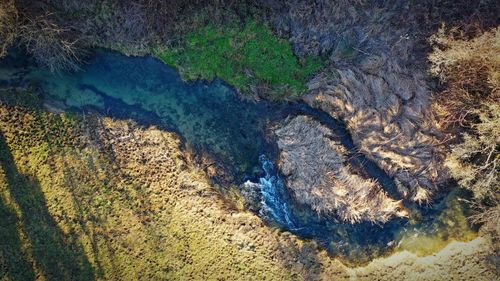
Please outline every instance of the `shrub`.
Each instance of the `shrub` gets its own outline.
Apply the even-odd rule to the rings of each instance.
[[[60,27],[49,19],[50,14],[45,14],[33,18],[25,17],[24,22],[21,26],[19,35],[21,41],[29,52],[39,64],[47,67],[50,71],[55,72],[62,70],[66,70],[73,71],[79,68],[84,51],[80,46],[80,37],[74,35],[70,29]]]
[[[449,128],[455,126],[467,127],[477,122],[477,112],[473,110],[481,103],[498,99],[500,86],[500,40],[500,29],[495,29],[470,40],[456,38],[446,33],[442,27],[437,34],[431,37],[431,42],[434,46],[434,50],[429,57],[432,64],[431,73],[440,79],[447,87],[444,91],[435,96],[437,111],[441,118],[442,124]]]
[[[463,142],[453,147],[452,151],[446,160],[446,163],[453,177],[457,179],[460,185],[472,191],[477,201],[472,204],[478,212],[470,218],[476,223],[486,223],[486,227],[497,232],[496,225],[500,218],[500,179],[499,175],[500,157],[500,103],[483,105],[486,109],[477,110],[480,121],[471,127],[475,130],[470,133],[465,133],[463,137]]]
[[[473,125],[474,132],[470,133],[465,133],[463,137],[463,142],[453,147],[452,151],[447,159],[447,164],[454,178],[458,179],[458,183],[474,192],[475,197],[481,200],[497,196],[500,185],[498,174],[500,162],[499,146],[500,144],[500,105],[496,104],[488,104],[486,109],[479,113],[480,117],[480,122]]]
[[[0,58],[7,54],[7,48],[11,45],[14,40],[16,36],[17,24],[17,11],[13,0],[6,0],[4,1],[0,1]]]
[[[478,212],[471,219],[477,223],[485,223],[485,229],[494,230],[497,238],[499,233],[497,224],[500,217],[500,186],[499,175],[500,153],[500,30],[498,28],[470,40],[454,38],[446,35],[442,29],[432,39],[435,46],[434,51],[429,57],[433,65],[431,70],[447,87],[444,91],[435,96],[435,104],[445,128],[451,129],[455,132],[461,132],[461,143],[454,145],[446,160],[446,164],[450,170],[451,174],[461,186],[472,191],[476,200],[472,204]]]

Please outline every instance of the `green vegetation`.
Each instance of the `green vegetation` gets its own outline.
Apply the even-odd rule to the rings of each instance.
[[[156,56],[166,63],[178,67],[186,79],[204,79],[211,80],[217,77],[221,78],[246,94],[250,93],[255,90],[267,92],[274,98],[296,98],[306,89],[305,85],[306,79],[320,69],[324,65],[319,57],[310,57],[300,60],[293,53],[290,44],[284,39],[277,38],[266,25],[249,20],[242,28],[231,26],[219,26],[209,25],[198,30],[187,34],[184,41],[179,47],[156,50]]]

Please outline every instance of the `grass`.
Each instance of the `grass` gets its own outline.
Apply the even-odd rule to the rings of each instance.
[[[201,171],[193,170],[184,162],[179,139],[173,134],[154,129],[144,129],[130,122],[86,116],[85,121],[79,115],[47,113],[43,111],[38,97],[28,92],[0,91],[0,280],[248,280],[287,280],[302,279],[281,263],[282,258],[272,258],[284,239],[264,226],[254,215],[242,212],[238,218],[226,211],[222,201],[206,181],[205,176]],[[239,230],[242,225],[249,225],[249,232],[244,233]],[[99,128],[112,135],[103,135]],[[294,258],[288,251],[286,257]],[[118,138],[126,141],[115,142]]]
[[[253,21],[249,21],[242,27],[209,25],[187,34],[184,41],[177,47],[159,49],[155,51],[155,55],[167,64],[177,67],[185,78],[189,80],[200,79],[212,80],[217,77],[221,78],[238,89],[245,94],[250,94],[257,87],[268,90],[273,98],[277,99],[288,98],[296,98],[306,90],[305,82],[310,76],[323,67],[324,63],[319,57],[307,57],[301,60],[294,55],[289,42],[274,35],[266,25]]]
[[[49,114],[34,110],[39,104],[38,96],[28,93],[1,92],[0,123],[0,205],[1,222],[0,226],[1,240],[8,243],[0,243],[0,280],[31,280],[43,278],[50,280],[93,280],[94,271],[82,245],[73,239],[55,218],[54,214],[64,208],[65,197],[61,190],[53,189],[54,170],[46,161],[62,147],[74,145],[73,139],[76,119],[72,116]],[[62,206],[50,204],[52,199],[56,199]],[[52,189],[53,194],[49,196],[44,191]],[[9,123],[17,118],[18,122]]]

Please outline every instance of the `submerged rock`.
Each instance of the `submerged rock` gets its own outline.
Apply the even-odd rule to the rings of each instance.
[[[332,131],[311,118],[306,116],[299,116],[285,122],[283,126],[275,131],[280,152],[278,166],[285,177],[287,186],[293,193],[298,203],[307,205],[317,212],[328,215],[335,215],[345,221],[353,223],[364,221],[383,223],[393,218],[406,216],[407,212],[400,202],[389,197],[378,183],[357,173],[353,167],[349,165],[346,150],[335,137]]]
[[[240,185],[240,191],[242,195],[245,200],[245,208],[256,213],[258,213],[262,206],[261,201],[263,200],[262,199],[260,183],[256,183],[248,181],[246,181],[246,182]]]

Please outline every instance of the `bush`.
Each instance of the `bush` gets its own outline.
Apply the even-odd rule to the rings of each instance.
[[[31,18],[26,17],[20,28],[19,38],[28,51],[40,65],[47,67],[50,71],[55,72],[65,70],[73,71],[78,69],[85,51],[80,46],[80,37],[74,35],[72,31],[66,28],[61,28],[49,19],[50,14],[46,14]]]
[[[458,179],[458,183],[472,191],[477,199],[482,200],[497,197],[500,185],[499,176],[500,156],[499,152],[500,138],[500,104],[489,104],[484,106],[488,108],[478,113],[480,117],[480,122],[473,125],[474,132],[463,134],[463,142],[454,146],[446,161],[454,178]]]
[[[457,179],[460,185],[472,191],[477,201],[471,203],[477,212],[470,218],[476,223],[485,224],[487,230],[494,231],[498,237],[498,228],[497,224],[500,220],[500,179],[499,175],[500,157],[500,104],[491,104],[483,105],[484,109],[477,111],[480,121],[472,126],[474,131],[470,133],[465,133],[463,137],[463,142],[453,147],[452,151],[446,160],[446,163],[453,177]]]
[[[497,238],[500,233],[497,226],[500,216],[500,183],[499,178],[500,150],[500,30],[498,28],[470,40],[454,38],[446,35],[442,29],[437,35],[432,38],[435,48],[429,58],[433,64],[432,71],[447,87],[444,91],[435,96],[435,105],[441,118],[443,126],[455,133],[461,132],[461,143],[454,145],[446,160],[446,164],[450,170],[451,174],[461,186],[472,191],[476,200],[472,204],[478,212],[471,219],[477,223],[485,223],[484,229],[493,230]]]
[[[473,110],[482,102],[492,102],[499,99],[500,78],[500,29],[495,29],[470,40],[462,39],[446,34],[443,26],[437,34],[431,37],[431,42],[434,46],[434,50],[429,57],[432,64],[431,73],[440,79],[447,87],[444,91],[435,96],[437,111],[441,118],[442,123],[447,129],[455,126],[468,127],[476,122],[478,117],[477,112]]]
[[[16,36],[17,24],[17,11],[15,6],[13,0],[5,0],[0,2],[0,58],[6,55],[8,47],[12,44]]]

